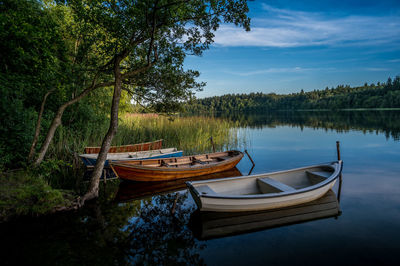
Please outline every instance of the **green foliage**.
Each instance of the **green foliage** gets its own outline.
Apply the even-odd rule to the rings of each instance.
[[[62,66],[63,53],[64,49],[61,39],[57,32],[57,28],[48,13],[40,8],[40,4],[35,1],[25,1],[7,0],[1,2],[0,7],[0,117],[2,123],[0,130],[0,138],[1,156],[0,168],[14,164],[19,165],[19,161],[25,160],[32,138],[38,107],[45,92],[50,87],[56,86],[57,72]]]
[[[36,215],[45,214],[53,211],[56,207],[68,205],[69,201],[65,199],[63,194],[60,190],[55,190],[50,186],[47,183],[44,179],[36,176],[28,172],[17,172],[12,174],[2,175],[0,179],[0,222],[15,216],[24,215]]]
[[[46,179],[47,179],[57,171],[59,171],[63,166],[70,167],[71,165],[61,160],[60,160],[50,159],[52,160],[47,160],[42,163],[38,168],[38,173],[40,173],[40,175]]]
[[[340,85],[335,88],[322,90],[316,90],[309,92],[303,92],[286,95],[256,93],[244,94],[231,94],[200,99],[194,101],[187,105],[187,109],[193,112],[220,112],[243,111],[289,110],[330,109],[378,108],[400,108],[400,77],[396,77],[393,81],[389,78],[386,84],[384,83],[376,85],[372,84],[366,84],[361,87],[353,87]]]
[[[215,1],[198,1],[172,2],[164,0],[139,1],[112,1],[107,4],[102,1],[93,0],[83,1],[56,1],[6,0],[0,2],[0,117],[4,124],[0,131],[0,168],[14,168],[22,166],[28,153],[33,137],[35,123],[43,97],[49,90],[56,89],[47,100],[43,117],[38,149],[55,113],[59,106],[77,96],[95,80],[97,83],[114,81],[113,71],[114,63],[120,59],[121,74],[124,75],[124,92],[122,96],[121,111],[132,111],[131,99],[148,110],[165,113],[172,113],[181,109],[181,103],[193,97],[193,92],[201,89],[205,85],[196,81],[199,74],[196,70],[184,70],[183,65],[186,54],[200,55],[213,41],[215,31],[221,23],[232,23],[249,30],[249,23],[247,1],[241,0]],[[87,97],[67,109],[62,118],[63,129],[56,133],[50,153],[48,158],[55,158],[66,145],[65,141],[84,136],[81,144],[85,142],[89,127],[102,131],[108,118],[112,94],[111,90],[106,87],[94,91]],[[70,150],[75,151],[78,145],[73,144]],[[152,62],[151,68],[144,67]],[[72,153],[67,151],[68,157]]]
[[[74,17],[69,8],[62,5],[45,5],[41,2],[28,0],[7,0],[0,3],[0,117],[2,123],[0,130],[0,169],[13,168],[24,166],[33,138],[38,113],[44,95],[51,89],[55,89],[54,93],[50,95],[46,103],[45,110],[42,121],[42,133],[39,143],[42,141],[57,108],[63,103],[78,94],[86,85],[91,76],[86,69],[92,67],[95,55],[91,51],[92,41],[81,45],[80,36],[84,36],[82,28],[74,22]],[[88,124],[95,124],[103,120],[108,113],[111,94],[110,90],[104,89],[94,93],[92,98],[88,98],[70,108],[66,111],[62,121],[64,126],[73,132],[78,132],[84,130]],[[126,95],[124,101],[129,102]]]
[[[71,8],[77,25],[85,25],[92,30],[85,30],[84,42],[92,41],[96,43],[95,50],[103,62],[111,62],[100,68],[102,73],[114,73],[114,63],[118,62],[122,70],[121,75],[125,89],[129,92],[136,102],[155,112],[172,113],[180,110],[180,102],[185,101],[193,96],[193,92],[201,89],[205,83],[199,83],[195,80],[200,74],[196,71],[183,69],[183,64],[186,54],[200,55],[213,41],[214,33],[221,23],[232,23],[249,30],[250,19],[246,15],[248,11],[247,1],[243,0],[213,1],[199,1],[195,0],[170,2],[166,0],[134,1],[112,1],[106,4],[102,1],[93,0],[85,1],[70,0],[66,2],[66,6]],[[151,64],[151,68],[145,68]]]

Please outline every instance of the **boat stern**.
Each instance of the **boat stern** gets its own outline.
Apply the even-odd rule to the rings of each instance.
[[[192,182],[187,181],[186,183],[185,181],[186,186],[187,186],[189,191],[199,210],[203,209],[202,208],[201,196],[200,195],[196,189],[195,189],[191,183]]]

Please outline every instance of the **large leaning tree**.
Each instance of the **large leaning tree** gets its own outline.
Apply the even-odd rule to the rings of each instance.
[[[196,71],[183,69],[183,63],[186,55],[201,55],[213,41],[214,33],[222,23],[232,23],[249,31],[250,20],[247,16],[248,8],[246,0],[144,0],[136,1],[130,0],[112,1],[90,0],[84,1],[72,0],[61,3],[71,8],[76,23],[86,26],[85,39],[95,41],[96,55],[101,56],[101,63],[92,72],[92,82],[70,101],[61,106],[55,117],[35,162],[39,164],[43,159],[56,129],[61,123],[61,117],[64,110],[70,105],[80,100],[94,90],[101,87],[113,87],[113,95],[110,118],[110,126],[103,140],[100,152],[91,179],[88,191],[81,199],[81,203],[98,196],[99,182],[106,156],[118,126],[118,109],[122,90],[127,90],[140,103],[158,112],[171,112],[179,108],[179,103],[191,97],[195,91],[201,89],[204,84],[196,82],[195,78],[200,74]]]

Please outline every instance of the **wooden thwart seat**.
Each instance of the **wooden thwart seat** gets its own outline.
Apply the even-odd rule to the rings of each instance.
[[[202,164],[203,163],[207,163],[212,162],[215,160],[208,158],[203,158],[193,157],[193,161],[196,162],[198,162]]]
[[[314,185],[319,183],[325,180],[333,174],[329,172],[322,172],[316,171],[310,172],[312,171],[306,171],[307,176],[310,182]]]
[[[257,178],[257,182],[260,190],[262,193],[271,193],[286,192],[292,191],[296,190],[292,187],[273,179],[268,177],[265,177],[261,178]]]
[[[180,162],[171,162],[165,163],[165,165],[170,166],[175,166],[187,164],[193,163],[190,161],[182,161]]]

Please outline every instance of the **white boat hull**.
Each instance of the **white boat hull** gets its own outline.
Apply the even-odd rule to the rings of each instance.
[[[327,193],[333,186],[335,181],[331,184],[323,187],[314,191],[304,193],[272,198],[248,199],[228,199],[206,198],[202,198],[201,207],[200,211],[213,211],[226,212],[249,211],[255,211],[271,209],[287,207],[296,205],[312,201],[321,197]]]
[[[108,153],[106,159],[105,166],[108,166],[109,161],[113,162],[120,161],[130,161],[148,159],[165,158],[176,157],[180,157],[183,155],[183,151],[180,151],[175,148],[167,148],[163,149],[153,150],[133,152],[112,153]],[[83,162],[87,166],[95,166],[98,154],[92,153],[94,154],[80,154],[79,156]]]
[[[318,167],[326,167],[328,165],[307,167],[286,171],[249,176],[224,179],[190,182],[186,182],[192,196],[201,211],[233,212],[244,211],[255,211],[273,209],[287,207],[309,202],[318,199],[327,193],[334,185],[338,176],[341,174],[342,162],[340,161],[333,165],[331,175],[322,181],[308,186],[304,186],[304,180],[296,180],[291,183],[290,178],[296,179],[296,173],[303,173],[310,169],[315,169]],[[283,184],[284,188],[288,187],[290,190],[266,193],[256,192],[254,187],[257,179],[269,178],[276,176],[287,183],[293,185],[296,189],[292,188]],[[209,190],[203,190],[205,186]],[[303,185],[299,184],[303,181]]]

